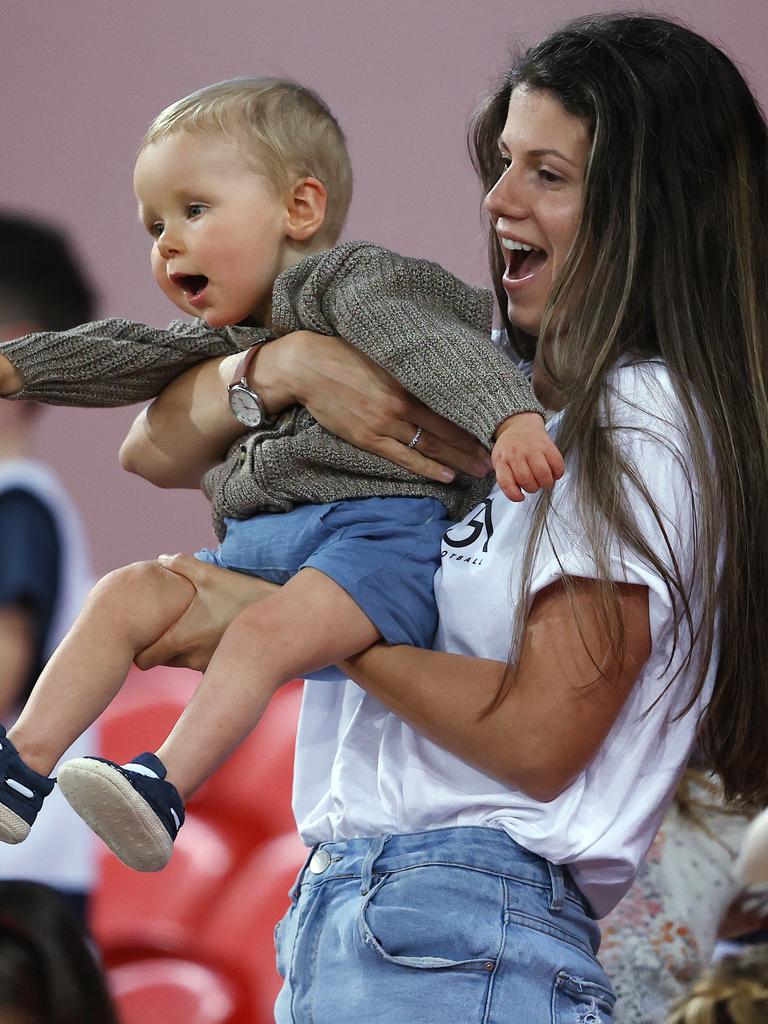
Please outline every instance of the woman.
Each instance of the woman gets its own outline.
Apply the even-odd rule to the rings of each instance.
[[[278,956],[286,982],[276,1009],[278,1021],[313,1019],[398,1020],[611,1021],[613,995],[594,957],[598,940],[592,916],[603,915],[625,892],[668,803],[697,733],[731,797],[765,801],[768,653],[760,614],[768,583],[768,400],[766,396],[766,126],[750,91],[730,61],[700,37],[658,18],[610,17],[575,22],[526,53],[476,118],[471,141],[491,220],[491,253],[502,316],[520,354],[535,354],[534,379],[540,398],[558,413],[550,426],[569,468],[551,496],[514,504],[499,490],[446,535],[435,589],[442,619],[434,652],[375,646],[345,666],[356,683],[308,683],[298,738],[294,808],[303,838],[315,848],[280,930]],[[325,427],[411,467],[439,474],[438,459],[477,469],[477,452],[337,340],[312,339],[311,363],[305,339],[295,335],[264,346],[250,381],[273,412],[299,399]],[[193,484],[235,434],[219,401],[232,368],[214,363],[177,382],[136,425],[126,447],[126,461],[158,484]],[[167,562],[199,587],[186,623],[145,654],[145,665],[184,649],[181,661],[204,662],[208,639],[189,647],[198,621],[218,615],[220,629],[268,586],[178,559]],[[210,439],[202,454],[198,435],[177,429],[183,415]],[[360,427],[374,408],[381,426],[376,437]],[[163,476],[168,452],[187,474]],[[403,452],[418,426],[424,428],[418,452]],[[240,614],[258,617],[256,603]]]

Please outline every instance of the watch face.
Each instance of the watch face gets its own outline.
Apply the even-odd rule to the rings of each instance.
[[[231,410],[238,421],[251,428],[259,427],[262,423],[264,417],[258,396],[249,389],[241,385],[233,385],[229,391],[229,401]]]

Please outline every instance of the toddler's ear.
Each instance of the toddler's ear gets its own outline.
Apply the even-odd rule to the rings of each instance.
[[[308,241],[322,228],[326,212],[327,194],[325,186],[317,179],[313,177],[298,179],[289,191],[286,200],[287,222],[286,234],[295,241]]]

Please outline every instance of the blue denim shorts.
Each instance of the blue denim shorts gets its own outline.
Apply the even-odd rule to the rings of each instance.
[[[439,563],[442,536],[452,524],[443,505],[434,499],[390,497],[298,506],[288,513],[263,514],[247,520],[226,519],[227,536],[216,551],[206,549],[195,553],[198,559],[281,584],[307,566],[319,570],[339,584],[362,609],[386,642],[431,648],[437,626],[437,611],[433,591],[433,579]]]
[[[600,933],[569,873],[519,846],[501,830],[483,827],[459,827],[411,834],[383,836],[321,844],[312,851],[292,890],[290,908],[275,930],[278,971],[285,980],[275,1008],[275,1024],[336,1024],[340,1021],[373,1024],[612,1024],[614,999],[608,979],[595,957]]]

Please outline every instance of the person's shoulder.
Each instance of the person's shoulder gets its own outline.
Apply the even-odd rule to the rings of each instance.
[[[679,426],[683,417],[682,404],[666,364],[661,359],[645,359],[626,362],[614,368],[606,377],[605,399],[610,412],[610,418],[613,426],[646,427]]]

